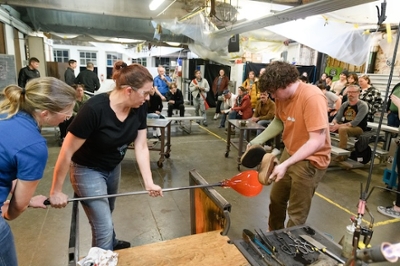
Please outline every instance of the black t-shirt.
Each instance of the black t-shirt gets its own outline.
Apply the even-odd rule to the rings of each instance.
[[[147,113],[145,104],[136,109],[132,109],[125,121],[121,122],[116,116],[110,105],[109,94],[104,93],[95,96],[88,100],[82,107],[67,130],[79,138],[86,139],[85,143],[73,154],[72,161],[78,164],[93,168],[99,168],[106,171],[112,171],[122,160],[126,152],[128,145],[136,139],[139,130],[146,129],[147,125],[146,120]]]

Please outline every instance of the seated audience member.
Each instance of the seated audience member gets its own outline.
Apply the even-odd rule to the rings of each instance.
[[[330,126],[330,131],[334,132],[338,131],[339,135],[339,148],[346,149],[347,145],[348,137],[358,137],[366,130],[367,126],[368,105],[363,100],[359,100],[360,88],[356,85],[350,85],[347,87],[348,101],[342,104],[337,114],[333,120]],[[344,157],[339,157],[338,161],[344,160]]]
[[[166,100],[165,95],[166,97],[166,93],[169,91],[169,87],[172,83],[172,79],[169,76],[165,74],[165,69],[162,65],[157,68],[158,74],[154,79],[153,83],[156,90],[156,93],[163,99],[161,100]]]
[[[339,92],[339,97],[341,97],[343,103],[347,101],[347,87],[350,85],[358,85],[358,75],[355,73],[351,73],[348,75],[347,82],[347,83],[345,87],[343,88],[342,89],[340,93]]]
[[[332,83],[330,91],[335,93],[335,94],[339,95],[340,93],[346,85],[347,83],[348,72],[346,71],[342,71],[339,76],[339,80],[336,81]]]
[[[164,118],[161,114],[163,106],[161,96],[159,96],[156,92],[156,88],[153,86],[149,93],[149,99],[147,102],[147,118],[151,119],[155,119]],[[161,136],[160,128],[153,128],[153,137],[158,138]]]
[[[168,109],[167,111],[168,117],[172,117],[173,110],[175,109],[179,109],[180,113],[180,117],[184,117],[184,112],[185,112],[183,95],[180,89],[178,89],[176,84],[175,83],[171,83],[169,87],[169,91],[167,92],[165,96],[168,103]]]
[[[316,86],[319,87],[326,97],[327,98],[328,114],[328,119],[331,123],[337,113],[341,105],[341,101],[340,97],[333,93],[326,90],[326,88],[323,83],[320,83]]]
[[[360,95],[360,99],[364,101],[368,104],[369,110],[368,115],[368,119],[369,123],[374,121],[374,116],[377,111],[380,110],[382,104],[382,100],[380,91],[371,85],[371,83],[370,79],[368,75],[363,75],[358,78],[358,82],[361,89]]]
[[[221,105],[220,111],[221,113],[221,119],[220,123],[219,128],[225,128],[226,117],[228,116],[230,112],[232,107],[234,106],[237,96],[229,91],[227,88],[226,90],[224,90],[222,95],[221,96],[220,95],[218,100],[222,102]]]
[[[400,125],[400,121],[398,113],[398,108],[391,99],[390,99],[387,105],[387,113],[388,111],[387,120],[388,126],[397,127],[399,127]],[[393,88],[390,95],[391,97],[393,95],[399,98],[400,98],[400,82],[393,87]]]
[[[200,111],[203,118],[203,126],[208,126],[207,119],[205,106],[205,102],[207,98],[207,93],[210,89],[208,82],[204,77],[203,79],[201,74],[202,74],[200,70],[196,70],[195,73],[195,79],[192,80],[189,86],[189,88],[193,97],[193,105],[195,108],[195,116],[199,116]]]
[[[260,99],[257,103],[253,116],[252,116],[251,120],[264,127],[267,127],[274,117],[275,115],[275,103],[269,98],[269,94],[267,92],[263,92],[261,93],[260,94]],[[258,132],[257,130],[257,135],[261,133],[262,131],[263,130],[259,130]]]
[[[329,75],[329,76],[326,77],[325,82],[326,83],[325,88],[327,91],[331,91],[331,89],[333,77]]]
[[[310,83],[308,81],[308,77],[306,76],[301,75],[299,78],[300,81],[304,83]]]
[[[82,84],[76,84],[72,85],[76,92],[76,101],[73,110],[73,114],[70,118],[59,124],[60,136],[60,145],[61,145],[67,133],[67,129],[68,127],[71,123],[73,119],[82,106],[90,97],[84,93],[84,85]]]
[[[240,85],[239,90],[239,94],[236,100],[234,107],[232,107],[230,112],[228,116],[229,119],[248,119],[252,117],[252,113],[253,113],[251,106],[250,97],[249,97],[247,89]]]
[[[314,84],[317,85],[320,83],[324,84],[326,87],[326,81],[327,75],[326,73],[322,73],[320,79]]]

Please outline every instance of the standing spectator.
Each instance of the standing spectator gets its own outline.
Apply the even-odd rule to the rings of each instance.
[[[185,107],[184,109],[184,104],[183,95],[180,89],[177,89],[177,85],[175,83],[171,83],[169,88],[171,89],[166,93],[166,99],[168,103],[168,109],[167,111],[168,117],[172,117],[173,110],[175,109],[179,109],[180,113],[180,117],[184,117]]]
[[[81,84],[74,84],[71,86],[75,89],[76,95],[76,100],[75,105],[73,111],[73,115],[68,119],[59,124],[60,134],[60,139],[59,143],[60,145],[61,146],[67,133],[67,129],[78,112],[82,106],[90,97],[84,93],[84,86]]]
[[[195,115],[199,117],[199,112],[200,110],[202,117],[203,115],[203,126],[207,126],[207,118],[206,114],[205,103],[207,96],[207,92],[208,92],[210,88],[207,80],[201,76],[201,71],[196,69],[195,74],[195,79],[192,80],[189,86],[189,88],[192,94],[193,98],[193,104],[195,108]]]
[[[14,220],[29,207],[46,208],[43,203],[47,196],[40,195],[32,197],[40,180],[43,176],[48,157],[48,150],[45,138],[41,134],[39,129],[43,126],[55,126],[70,116],[74,105],[75,93],[73,89],[60,80],[50,77],[31,80],[24,89],[14,85],[7,86],[3,91],[4,99],[0,104],[0,208],[0,265],[14,266],[18,265],[13,235],[9,225],[5,220]],[[11,193],[11,200],[6,199]]]
[[[33,57],[29,59],[29,61],[28,66],[25,67],[20,70],[18,78],[18,86],[22,88],[25,88],[27,82],[32,79],[41,77],[40,76],[40,72],[38,70],[40,61],[35,57]]]
[[[97,75],[94,71],[94,65],[92,62],[88,62],[87,65],[86,69],[80,72],[75,80],[75,84],[83,84],[86,91],[93,93],[99,89],[100,87],[100,83],[99,79]]]
[[[50,201],[53,208],[64,208],[68,202],[68,196],[61,191],[68,171],[70,175],[70,181],[77,197],[87,197],[103,195],[117,194],[121,175],[121,162],[124,158],[129,145],[134,142],[136,159],[143,179],[145,188],[151,197],[162,196],[162,191],[160,187],[154,184],[150,167],[149,150],[147,144],[147,108],[144,104],[152,88],[153,78],[146,68],[138,64],[128,65],[122,61],[117,61],[114,65],[112,78],[116,83],[114,88],[111,92],[99,94],[89,99],[83,106],[69,127],[69,131],[65,139],[54,169],[53,181],[50,193]],[[92,246],[108,250],[115,250],[130,247],[129,242],[116,239],[112,218],[112,213],[115,206],[116,197],[81,201],[92,230]]]
[[[357,137],[361,135],[367,128],[368,106],[365,102],[359,99],[360,89],[358,85],[349,85],[347,88],[348,100],[342,104],[335,117],[332,121],[333,125],[330,126],[330,131],[334,132],[338,131],[339,135],[339,148],[343,149],[347,149],[347,145],[348,137],[352,136]],[[344,156],[339,156],[335,159],[338,161],[344,161]]]
[[[232,107],[234,106],[236,101],[237,95],[236,95],[232,93],[227,89],[225,90],[224,90],[222,95],[220,96],[219,97],[219,101],[221,101],[221,105],[220,109],[221,115],[221,119],[220,123],[219,128],[225,128],[226,117],[228,116],[230,112]]]
[[[167,75],[165,73],[165,68],[161,66],[159,66],[157,70],[159,75],[154,78],[154,86],[156,89],[157,94],[163,99],[161,100],[166,100],[166,95],[169,90],[169,86],[173,83],[172,82],[171,78]]]
[[[223,103],[219,100],[219,96],[221,96],[223,91],[227,89],[228,89],[229,79],[229,78],[225,76],[225,72],[222,68],[219,71],[219,76],[216,77],[213,82],[212,86],[212,90],[216,104],[216,110],[213,119],[215,120],[219,118],[220,112],[221,103]]]
[[[387,108],[388,115],[387,116],[387,120],[388,126],[397,127],[399,127],[400,125],[400,121],[398,113],[399,113],[398,109],[399,109],[397,105],[392,102],[391,97],[393,95],[394,95],[399,98],[400,98],[400,83],[397,83],[393,88],[390,94],[390,100],[388,101]]]
[[[254,113],[251,119],[254,122],[264,127],[267,127],[274,117],[275,115],[275,103],[269,98],[269,94],[267,92],[264,92],[260,93],[260,100],[258,101],[254,111]],[[257,131],[257,135],[261,133],[261,129],[260,131]]]
[[[147,118],[151,119],[155,119],[164,118],[161,114],[163,106],[161,97],[156,93],[156,88],[153,86],[151,90],[150,89],[149,99],[147,102]],[[161,133],[160,128],[153,128],[153,137],[157,138],[161,137]]]
[[[377,209],[381,214],[394,218],[400,218],[400,150],[399,145],[396,150],[396,155],[397,175],[397,180],[398,178],[397,185],[397,190],[396,199],[394,203],[394,205],[386,207],[384,206],[378,206]],[[397,107],[399,111],[400,103],[400,98],[393,94],[391,96],[391,103]],[[396,143],[400,143],[400,139],[397,139]]]
[[[251,104],[253,109],[256,107],[258,99],[260,98],[258,87],[256,84],[255,72],[254,71],[250,71],[248,75],[248,78],[243,82],[242,86],[248,90],[251,101]]]
[[[64,78],[66,83],[71,86],[74,84],[75,84],[75,75],[74,71],[77,66],[77,61],[73,59],[70,59],[68,62],[68,66],[64,74]]]
[[[330,162],[330,139],[327,118],[327,108],[325,96],[316,86],[299,82],[299,73],[295,66],[284,62],[276,61],[267,65],[265,74],[260,77],[260,92],[267,92],[275,99],[276,109],[275,118],[263,132],[250,142],[250,146],[254,144],[261,144],[277,135],[283,130],[282,137],[285,147],[280,158],[280,164],[275,167],[271,175],[267,179],[274,182],[270,193],[269,220],[269,231],[285,228],[286,210],[289,216],[287,227],[305,224],[311,207],[312,197]],[[268,171],[263,163],[258,174],[264,176]]]
[[[360,86],[361,90],[360,95],[360,99],[366,102],[368,105],[369,110],[368,115],[368,121],[370,122],[374,122],[374,117],[375,113],[379,111],[381,108],[382,104],[382,100],[380,91],[373,86],[372,87],[371,82],[369,76],[364,74],[358,78],[358,82]]]

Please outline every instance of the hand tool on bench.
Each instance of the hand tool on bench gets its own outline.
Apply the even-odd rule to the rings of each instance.
[[[245,242],[258,254],[267,265],[272,265],[266,258],[263,253],[259,250],[257,246],[253,241],[250,236],[245,233],[246,228],[245,230],[243,230],[242,236]]]
[[[255,231],[262,241],[267,247],[268,249],[272,251],[273,254],[275,254],[276,250],[275,246],[272,244],[262,230],[263,229],[259,229],[259,233],[255,228]]]
[[[162,192],[166,192],[182,190],[200,188],[215,187],[219,186],[225,188],[232,188],[240,194],[244,196],[251,197],[258,195],[262,190],[263,186],[259,183],[258,178],[258,172],[254,170],[248,170],[240,173],[236,175],[230,179],[226,179],[215,184],[210,184],[198,185],[182,187],[163,189],[162,188]],[[115,194],[104,195],[85,197],[79,197],[68,199],[68,202],[99,199],[115,197],[135,195],[146,194],[150,193],[147,191],[133,191],[135,192],[130,192]],[[43,203],[46,205],[50,205],[49,198]]]
[[[243,232],[244,233],[248,235],[252,241],[268,254],[273,259],[277,262],[278,262],[279,265],[284,266],[285,266],[272,252],[271,250],[270,250],[259,241],[254,234],[250,230],[246,229],[244,229]]]
[[[337,261],[343,264],[346,262],[341,258],[333,253],[331,251],[327,250],[326,246],[319,242],[313,238],[307,235],[300,235],[300,237],[316,248],[317,251],[321,253],[324,253]]]

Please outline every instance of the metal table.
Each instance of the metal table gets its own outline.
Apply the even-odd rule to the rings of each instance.
[[[165,119],[147,119],[147,127],[150,128],[159,128],[161,132],[161,136],[159,141],[149,144],[148,145],[149,150],[152,151],[159,151],[160,157],[158,161],[157,160],[157,165],[160,169],[161,168],[163,167],[163,163],[165,159],[170,157],[171,147],[171,120]],[[130,149],[134,149],[134,145],[133,144],[128,147]]]
[[[237,164],[237,168],[240,172],[241,159],[240,161],[242,155],[244,152],[245,148],[250,140],[250,134],[252,130],[262,130],[266,128],[252,121],[248,120],[233,119],[229,119],[228,121],[227,138],[227,149],[225,153],[225,157],[229,157],[230,147],[231,145],[235,147],[238,151]],[[232,125],[235,129],[238,128],[239,130],[239,138],[232,139],[231,137],[232,133]],[[244,135],[244,133],[247,132],[246,136],[246,140]],[[243,122],[247,123],[244,125],[240,124]]]

